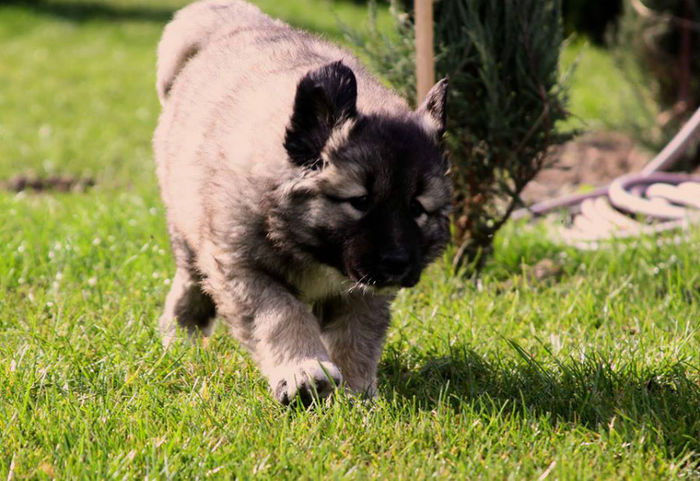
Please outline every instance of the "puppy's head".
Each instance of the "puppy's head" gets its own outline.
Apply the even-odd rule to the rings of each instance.
[[[445,125],[445,101],[447,82],[443,79],[433,87],[423,105],[415,111],[392,115],[363,115],[356,108],[357,90],[356,79],[351,69],[338,61],[307,74],[298,84],[293,111],[285,137],[285,148],[299,175],[283,188],[279,211],[284,219],[285,229],[295,242],[319,261],[337,268],[353,281],[376,286],[411,286],[418,282],[422,269],[441,252],[449,237],[449,213],[451,202],[451,187],[446,173],[448,166],[440,141]]]

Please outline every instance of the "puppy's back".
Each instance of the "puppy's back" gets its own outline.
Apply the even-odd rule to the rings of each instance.
[[[258,216],[256,204],[263,193],[250,190],[262,190],[292,174],[292,168],[283,145],[285,130],[290,120],[297,83],[307,72],[340,60],[355,72],[358,86],[357,108],[363,113],[396,113],[409,111],[405,101],[379,84],[349,52],[267,16],[256,7],[239,0],[204,0],[183,8],[166,28],[158,49],[158,71],[157,88],[163,111],[154,138],[154,148],[159,182],[172,225],[185,235],[193,246],[197,243],[191,235],[200,230],[208,197],[214,197],[219,184],[231,206],[228,210],[248,219]]]
[[[246,27],[257,26],[261,28],[274,25],[275,21],[266,16],[256,7],[240,0],[204,0],[192,4],[178,11],[174,18],[166,27],[158,47],[157,83],[156,87],[161,104],[164,104],[178,74],[187,62],[208,45],[210,41],[220,33],[222,29],[234,29],[238,27]]]

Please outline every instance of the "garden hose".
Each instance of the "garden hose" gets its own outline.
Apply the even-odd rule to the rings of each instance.
[[[700,222],[700,177],[687,174],[666,172],[700,135],[700,107],[662,151],[637,174],[627,174],[616,179],[609,185],[585,194],[574,195],[541,202],[515,212],[514,219],[529,216],[538,217],[559,209],[568,209],[574,216],[571,225],[559,229],[560,238],[566,243],[582,249],[596,249],[600,241],[627,238],[643,235],[650,236],[664,232],[687,229],[691,225]]]

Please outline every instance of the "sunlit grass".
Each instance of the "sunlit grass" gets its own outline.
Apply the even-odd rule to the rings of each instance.
[[[586,131],[593,130],[609,129],[632,133],[642,128],[650,128],[658,109],[651,95],[648,84],[621,51],[614,52],[588,42],[585,38],[572,38],[562,53],[562,68],[566,73],[573,65],[568,82],[570,95],[568,109],[573,116],[565,123],[565,127]]]
[[[495,254],[478,283],[455,276],[448,262],[438,262],[425,274],[418,288],[400,293],[380,370],[379,397],[374,404],[356,404],[340,397],[326,407],[308,411],[278,407],[246,353],[219,327],[208,350],[182,342],[164,353],[155,326],[174,269],[153,172],[149,141],[159,111],[154,90],[154,48],[163,23],[180,1],[108,1],[86,9],[81,1],[65,1],[0,4],[0,180],[27,173],[92,176],[97,186],[86,193],[0,193],[0,443],[0,479],[210,478],[329,479],[660,479],[700,477],[700,231],[684,244],[658,247],[651,243],[584,254],[553,245],[544,231],[511,224],[497,237]],[[270,12],[337,38],[341,36],[327,2],[260,2]],[[583,61],[573,90],[592,102],[586,117],[604,113],[587,86]],[[340,17],[357,24],[365,17],[364,7],[347,2],[334,5]],[[544,258],[558,266],[555,275],[536,280],[531,268]]]

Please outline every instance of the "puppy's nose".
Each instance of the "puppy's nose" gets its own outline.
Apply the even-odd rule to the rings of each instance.
[[[396,278],[402,278],[407,272],[410,265],[410,258],[407,252],[401,251],[396,251],[382,255],[380,260],[381,264],[381,269],[385,275]]]

